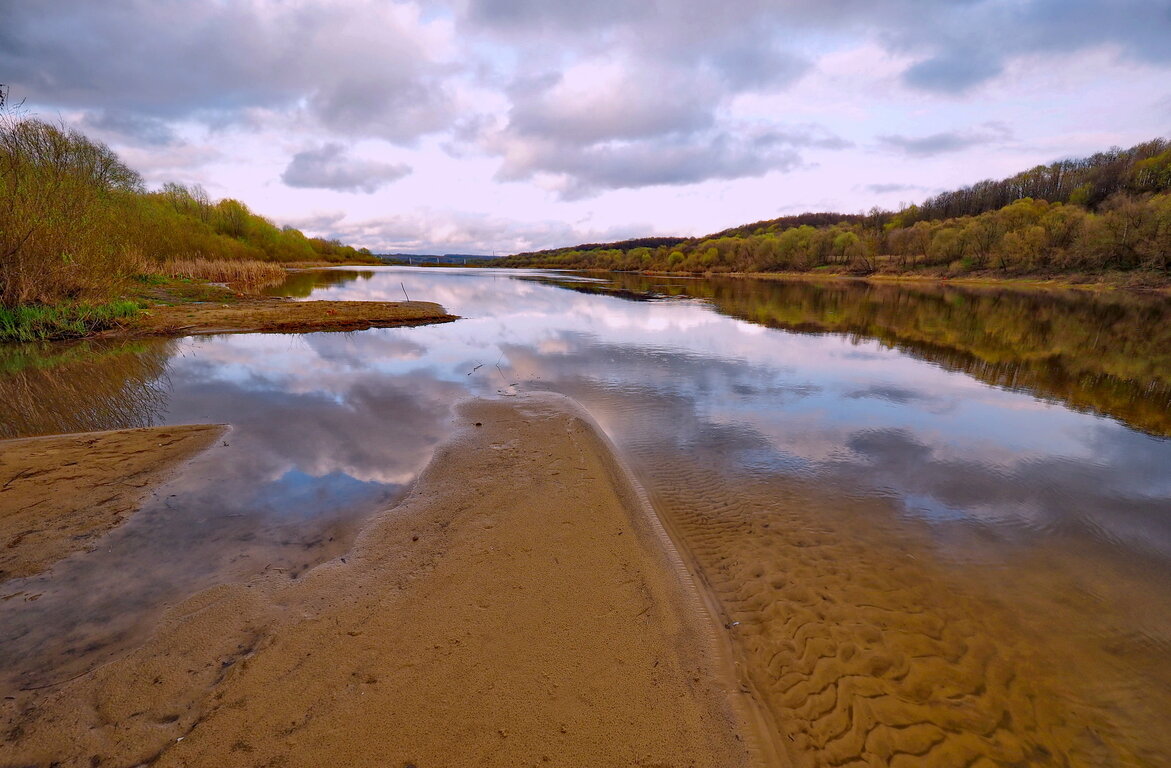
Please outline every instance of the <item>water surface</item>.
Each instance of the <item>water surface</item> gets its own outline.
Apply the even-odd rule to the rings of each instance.
[[[1171,320],[1166,299],[1066,293],[776,282],[385,268],[298,273],[275,292],[300,298],[436,300],[464,320],[445,325],[339,334],[221,336],[121,345],[5,349],[0,386],[5,436],[157,424],[228,422],[232,436],[94,552],[69,559],[40,579],[3,584],[0,661],[16,683],[63,678],[134,641],[163,606],[202,586],[281,566],[293,577],[320,560],[342,555],[363,520],[399,496],[453,426],[451,405],[464,395],[507,396],[523,390],[553,390],[579,399],[613,440],[718,599],[758,692],[796,764],[1156,765],[1171,759],[1171,472]]]

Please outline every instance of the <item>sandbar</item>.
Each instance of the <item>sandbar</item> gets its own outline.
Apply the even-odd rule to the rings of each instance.
[[[87,675],[39,690],[19,691],[0,703],[0,763],[21,765],[300,766],[717,766],[728,768],[756,763],[759,757],[731,668],[700,595],[642,497],[592,423],[564,397],[530,396],[499,401],[474,401],[460,407],[458,434],[438,452],[405,500],[375,516],[347,555],[322,564],[295,580],[275,572],[202,592],[173,607],[145,645]]]
[[[353,331],[375,328],[409,326],[453,321],[457,319],[437,303],[420,301],[388,302],[364,301],[296,301],[273,297],[232,297],[228,303],[206,302],[193,302],[154,306],[121,328],[99,334],[103,336],[164,336],[254,332],[297,333],[328,331]]]

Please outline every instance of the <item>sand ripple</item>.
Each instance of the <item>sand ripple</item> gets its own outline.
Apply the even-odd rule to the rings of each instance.
[[[901,525],[878,501],[832,495],[801,480],[737,476],[719,469],[719,455],[673,454],[668,459],[649,443],[630,449],[654,503],[718,597],[728,626],[744,653],[749,677],[775,720],[793,764],[799,766],[1069,766],[1162,765],[1170,753],[1168,738],[1116,723],[1143,721],[1158,734],[1160,703],[1144,709],[1132,692],[1112,702],[1095,701],[1068,658],[1050,658],[1045,638],[1006,606],[966,587],[930,556],[930,542]]]

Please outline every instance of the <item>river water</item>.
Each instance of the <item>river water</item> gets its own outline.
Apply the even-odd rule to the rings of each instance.
[[[795,765],[1171,765],[1171,358],[1171,303],[1164,298],[929,286],[663,278],[485,270],[382,268],[299,272],[272,292],[299,298],[436,301],[464,319],[449,324],[342,334],[232,335],[166,340],[0,348],[0,437],[182,423],[231,423],[233,431],[93,551],[62,560],[50,573],[0,584],[0,679],[17,688],[67,679],[137,643],[166,606],[199,589],[279,566],[293,579],[317,562],[343,555],[365,519],[399,498],[455,424],[451,405],[461,399],[549,389],[578,399],[612,440],[716,600],[780,745]]]

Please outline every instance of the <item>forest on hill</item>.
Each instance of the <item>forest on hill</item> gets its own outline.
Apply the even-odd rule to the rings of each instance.
[[[898,211],[874,209],[864,214],[809,213],[748,224],[704,237],[596,244],[518,254],[500,260],[500,266],[712,273],[799,272],[916,274],[957,277],[975,274],[1014,276],[1093,275],[1105,272],[1127,272],[1134,281],[1165,282],[1171,267],[1171,141],[1156,139],[1128,149],[1113,149],[1087,158],[1064,160],[1032,169],[1001,180],[988,180],[937,195]]]
[[[126,165],[109,147],[71,129],[4,110],[0,92],[0,307],[109,300],[137,276],[156,273],[172,260],[276,261],[379,262],[369,254],[336,241],[308,237],[292,227],[279,227],[235,199],[212,200],[201,187],[169,183],[157,191],[147,191],[140,175]]]

